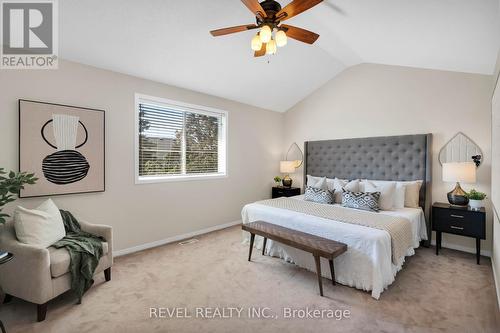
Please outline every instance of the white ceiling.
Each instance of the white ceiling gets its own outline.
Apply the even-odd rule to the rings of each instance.
[[[253,16],[239,0],[105,0],[60,0],[60,54],[62,58],[190,89],[276,111],[285,111],[349,66],[365,62],[485,74],[493,74],[500,41],[499,2],[495,0],[329,0],[286,22],[321,34],[315,45],[311,46],[292,40],[274,56],[254,58],[250,48],[250,40],[255,32],[246,32],[215,38],[209,34],[209,30],[254,22]]]

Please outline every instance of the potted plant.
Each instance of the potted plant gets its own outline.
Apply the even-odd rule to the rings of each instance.
[[[276,176],[275,175],[274,180],[276,184],[276,186],[280,186],[282,178],[281,180],[281,177],[277,176]]]
[[[471,191],[466,194],[466,196],[469,200],[469,206],[473,209],[479,209],[483,207],[483,202],[486,197],[486,194],[482,192],[479,192],[474,189],[471,190]]]
[[[34,177],[34,174],[29,174],[25,172],[17,172],[11,171],[8,173],[3,169],[5,168],[0,168],[0,224],[4,224],[6,222],[5,218],[9,217],[9,215],[2,213],[3,205],[4,207],[7,203],[15,201],[21,189],[23,189],[25,184],[35,184],[38,178]]]

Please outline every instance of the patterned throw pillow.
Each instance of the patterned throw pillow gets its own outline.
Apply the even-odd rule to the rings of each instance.
[[[310,201],[318,203],[331,204],[334,202],[334,192],[329,190],[307,186],[305,191],[305,195],[304,198],[306,201]]]
[[[354,192],[348,191],[344,189],[342,195],[342,206],[352,208],[363,210],[373,211],[377,212],[380,210],[379,203],[381,192],[370,192],[372,193],[364,192]]]

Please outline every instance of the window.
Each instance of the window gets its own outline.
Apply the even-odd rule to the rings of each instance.
[[[136,95],[136,182],[141,183],[176,180],[207,178],[214,178],[226,175],[226,131],[227,113],[219,110],[146,96]]]

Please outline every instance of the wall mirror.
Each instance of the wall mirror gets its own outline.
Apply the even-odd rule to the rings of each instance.
[[[444,145],[439,154],[439,160],[440,164],[454,162],[474,162],[478,168],[483,160],[483,153],[479,146],[471,139],[467,136],[461,132],[459,132],[450,140]]]
[[[289,148],[286,155],[285,160],[288,161],[294,161],[295,163],[295,168],[299,168],[302,165],[304,156],[302,151],[298,145],[294,142]]]

